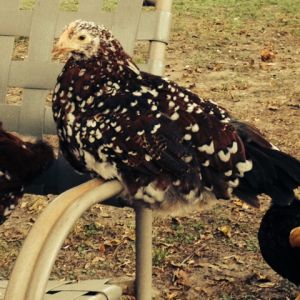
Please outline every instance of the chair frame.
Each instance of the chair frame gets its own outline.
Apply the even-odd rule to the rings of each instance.
[[[79,11],[71,14],[56,11],[59,0],[45,0],[40,0],[36,6],[35,11],[15,12],[19,0],[0,0],[0,6],[4,4],[5,10],[0,12],[0,17],[6,26],[0,26],[0,70],[4,70],[0,74],[0,114],[5,113],[3,120],[4,124],[11,130],[40,137],[44,134],[52,134],[56,132],[52,117],[51,109],[40,102],[52,87],[62,65],[45,60],[45,53],[50,55],[51,49],[51,43],[53,36],[57,37],[62,24],[78,18],[82,18],[97,21],[99,16],[89,14],[89,5],[96,7],[104,0],[85,0],[90,4],[85,6],[80,2]],[[72,188],[64,192],[53,201],[49,205],[39,217],[27,237],[15,264],[5,295],[5,300],[38,300],[43,299],[49,276],[58,252],[66,237],[79,217],[95,203],[100,203],[117,196],[123,189],[122,185],[117,181],[104,182],[94,179]],[[155,12],[149,12],[149,18],[143,18],[144,11],[139,19],[131,18],[129,22],[123,14],[124,8],[130,8],[137,12],[135,5],[142,5],[142,0],[120,0],[113,21],[106,13],[101,16],[110,24],[115,35],[125,46],[126,52],[133,53],[133,42],[136,38],[142,40],[150,40],[149,57],[147,65],[140,66],[142,69],[157,75],[162,75],[164,67],[164,57],[170,28],[172,0],[157,0]],[[152,210],[138,204],[135,208],[136,216],[136,300],[147,300],[152,299]],[[32,42],[29,45],[28,59],[23,62],[11,62],[11,55],[13,48],[14,36],[19,35],[29,36],[34,42],[40,38],[41,34],[46,35],[47,43],[38,46]],[[16,86],[24,88],[22,105],[14,106],[5,102],[6,86]],[[41,21],[44,25],[43,31],[37,27]],[[47,70],[42,78],[40,75],[42,69]],[[136,33],[137,21],[141,25]],[[53,20],[57,22],[57,26],[52,25]],[[9,14],[14,10],[14,18]],[[153,29],[151,23],[156,23]]]

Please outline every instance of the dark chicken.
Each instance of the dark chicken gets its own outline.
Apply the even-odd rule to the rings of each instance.
[[[271,206],[262,219],[258,235],[259,243],[261,252],[264,259],[269,264],[271,268],[283,277],[298,285],[300,284],[300,272],[299,268],[300,264],[300,200],[294,200],[290,205],[285,207],[273,205]]]
[[[23,193],[24,187],[32,182],[33,179],[49,166],[54,157],[52,149],[48,144],[42,141],[30,142],[23,141],[17,136],[7,132],[2,128],[2,124],[0,121],[0,224],[4,222],[6,218],[16,206]]]
[[[203,99],[190,91],[167,79],[140,71],[118,42],[107,29],[94,23],[78,20],[70,24],[61,35],[53,51],[55,55],[70,53],[69,58],[57,80],[53,98],[53,112],[62,151],[67,159],[78,171],[90,173],[108,180],[114,178],[120,180],[124,186],[124,196],[132,205],[136,201],[141,201],[153,208],[164,208],[172,206],[176,203],[189,204],[200,202],[205,194],[211,194],[217,198],[228,199],[234,194],[252,205],[258,206],[257,194],[265,193],[270,195],[276,204],[287,205],[294,199],[293,189],[300,185],[300,162],[279,150],[266,140],[258,130],[231,117],[228,112],[212,101]]]

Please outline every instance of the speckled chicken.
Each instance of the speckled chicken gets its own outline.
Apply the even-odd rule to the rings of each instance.
[[[0,121],[0,224],[4,222],[7,217],[15,207],[23,194],[24,187],[32,182],[33,179],[49,166],[54,157],[52,149],[47,143],[40,141],[31,142],[22,140],[17,136],[7,132],[2,128],[2,124]]]
[[[262,256],[272,269],[285,278],[298,285],[300,284],[300,272],[299,268],[300,264],[300,200],[294,200],[290,205],[285,207],[273,205],[270,207],[262,219],[258,235],[259,243]]]
[[[300,185],[300,162],[279,150],[266,140],[256,128],[232,118],[227,111],[210,100],[205,100],[192,92],[167,79],[140,71],[131,58],[123,49],[121,45],[106,28],[91,22],[77,20],[68,25],[61,35],[53,51],[54,55],[71,54],[57,80],[53,97],[53,112],[62,151],[67,160],[80,172],[86,172],[107,179],[118,179],[124,186],[123,196],[132,204],[139,200],[154,208],[167,208],[178,203],[183,204],[192,204],[199,203],[207,193],[219,199],[229,199],[233,194],[253,205],[258,206],[257,195],[263,193],[270,195],[275,203],[284,205],[290,203],[294,197],[293,189]]]

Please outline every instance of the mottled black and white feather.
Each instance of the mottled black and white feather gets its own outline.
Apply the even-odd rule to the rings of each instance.
[[[115,177],[123,183],[126,191],[125,196],[132,205],[136,201],[142,201],[153,207],[162,207],[166,203],[180,202],[189,204],[199,202],[205,193],[213,194],[216,198],[229,199],[233,193],[253,205],[258,205],[257,195],[263,193],[269,194],[275,202],[289,203],[293,197],[293,189],[300,184],[300,162],[281,152],[264,139],[258,130],[231,117],[226,110],[210,100],[205,100],[188,90],[167,79],[140,71],[118,42],[106,28],[80,20],[72,23],[65,29],[56,46],[55,52],[71,52],[70,57],[58,78],[53,97],[53,111],[63,154],[77,170],[94,174],[108,180]]]

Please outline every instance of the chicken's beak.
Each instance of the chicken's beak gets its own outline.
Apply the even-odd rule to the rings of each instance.
[[[60,37],[58,41],[56,43],[52,51],[52,57],[55,59],[59,58],[62,56],[64,56],[72,51],[73,49],[70,44],[70,42],[68,38],[68,33],[66,30]]]
[[[52,57],[53,59],[57,59],[67,55],[68,54],[74,49],[72,48],[68,45],[62,41],[59,40],[55,45],[52,51]]]
[[[57,59],[66,54],[70,52],[71,50],[68,48],[62,48],[56,45],[55,46],[52,51],[52,57],[53,59]]]
[[[300,248],[300,227],[295,227],[295,228],[291,230],[289,238],[289,242],[291,246],[291,247],[296,248]]]

